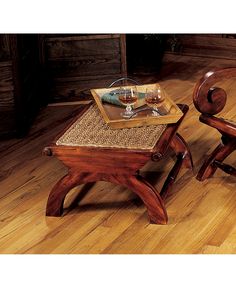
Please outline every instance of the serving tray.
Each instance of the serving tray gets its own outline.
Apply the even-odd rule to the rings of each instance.
[[[135,117],[129,119],[121,117],[121,112],[124,112],[125,107],[115,105],[108,103],[102,101],[102,95],[112,92],[116,88],[112,87],[113,88],[108,88],[92,89],[90,90],[93,97],[105,121],[110,127],[115,129],[126,128],[138,127],[143,126],[163,124],[176,123],[183,115],[182,111],[179,108],[169,96],[165,94],[165,100],[164,104],[167,110],[165,110],[165,115],[155,116],[152,115],[150,110],[145,110],[137,113]],[[147,88],[156,88],[161,86],[157,83],[152,84],[123,86],[121,87],[132,88],[136,87],[139,93],[145,93]],[[134,112],[142,106],[143,108],[147,107],[143,99],[142,99],[140,103],[136,106],[137,108],[133,110]]]

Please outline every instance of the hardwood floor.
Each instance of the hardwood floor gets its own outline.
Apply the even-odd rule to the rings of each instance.
[[[48,195],[55,182],[61,178],[66,172],[66,168],[55,158],[42,156],[42,149],[65,127],[80,108],[80,105],[49,106],[41,110],[28,135],[23,139],[14,139],[0,142],[0,253],[35,253],[39,254],[56,253],[78,253],[93,254],[97,253],[120,254],[142,254],[219,253],[236,253],[236,178],[219,171],[213,178],[202,183],[197,181],[190,172],[184,169],[178,178],[173,190],[166,200],[166,205],[169,217],[169,224],[164,226],[149,224],[145,207],[134,193],[122,187],[106,182],[98,182],[93,185],[86,185],[72,190],[66,199],[66,210],[63,218],[45,217],[45,208]],[[145,83],[158,81],[165,88],[167,93],[178,103],[185,103],[190,106],[190,110],[179,131],[188,143],[191,150],[195,167],[194,177],[202,163],[203,159],[217,144],[219,140],[219,133],[198,121],[199,114],[192,103],[192,94],[195,83],[202,74],[212,68],[236,66],[236,61],[221,59],[166,55],[162,70],[156,77],[144,76],[136,78]],[[151,163],[142,172],[146,174],[155,186],[160,189],[166,172],[173,163],[171,158],[166,161]],[[227,118],[236,119],[236,85],[233,80],[228,80],[222,85],[229,94],[227,106],[221,114]],[[236,166],[235,153],[227,159],[227,163]],[[73,200],[78,198],[78,192],[81,200],[77,206]]]

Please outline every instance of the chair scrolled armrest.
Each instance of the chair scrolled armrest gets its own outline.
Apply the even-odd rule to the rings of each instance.
[[[193,101],[195,106],[197,110],[203,114],[213,115],[217,114],[222,111],[225,106],[227,98],[227,95],[224,89],[214,86],[217,82],[234,77],[236,77],[236,66],[231,68],[227,68],[209,71],[196,83],[193,94]]]

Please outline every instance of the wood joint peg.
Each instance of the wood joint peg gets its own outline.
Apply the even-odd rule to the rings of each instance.
[[[49,147],[45,147],[43,150],[43,155],[50,156],[54,155],[53,154],[52,151]]]
[[[163,156],[163,154],[158,152],[156,153],[154,153],[151,158],[153,159],[151,160],[155,162],[160,160]]]

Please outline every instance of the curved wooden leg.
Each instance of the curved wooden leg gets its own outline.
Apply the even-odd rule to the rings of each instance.
[[[182,155],[178,155],[180,156],[177,156],[177,160],[167,177],[164,183],[160,194],[163,200],[165,199],[169,192],[171,190],[174,183],[178,175],[183,164],[184,159]]]
[[[116,175],[108,174],[86,173],[71,172],[58,181],[52,190],[49,196],[47,205],[46,214],[48,216],[61,216],[63,212],[63,205],[65,197],[70,190],[74,187],[80,184],[97,181],[101,180],[123,185],[138,195],[142,200],[147,208],[148,214],[152,223],[162,224],[166,224],[168,220],[167,213],[163,202],[159,194],[154,187],[145,180],[139,175]]]
[[[182,137],[182,136],[177,133],[173,138],[170,144],[170,146],[174,151],[176,155],[177,159],[173,167],[167,177],[164,183],[160,194],[163,200],[164,200],[171,189],[179,173],[182,166],[184,166],[192,170],[193,169],[193,165],[191,153],[186,142],[185,141]]]
[[[236,148],[235,141],[230,141],[226,144],[220,143],[205,161],[201,167],[197,175],[197,180],[202,181],[213,176],[217,169],[218,168],[217,165],[215,165],[214,161],[221,162],[225,160],[225,158],[229,156],[235,149]]]
[[[50,193],[48,198],[46,210],[46,216],[61,216],[63,212],[63,208],[64,200],[68,192],[73,188],[79,184],[83,176],[83,174],[79,174],[74,172],[70,172],[58,181],[53,188]]]
[[[162,224],[167,224],[168,218],[166,210],[163,201],[161,197],[154,187],[143,178],[139,175],[120,175],[117,177],[116,175],[116,182],[118,182],[123,185],[124,185],[135,193],[141,198],[147,209],[147,210],[150,220],[151,223]]]
[[[170,146],[172,148],[178,158],[179,155],[182,155],[183,162],[183,166],[192,170],[193,170],[193,165],[192,156],[189,148],[187,144],[183,138],[179,133],[176,133],[176,134],[172,139]]]

